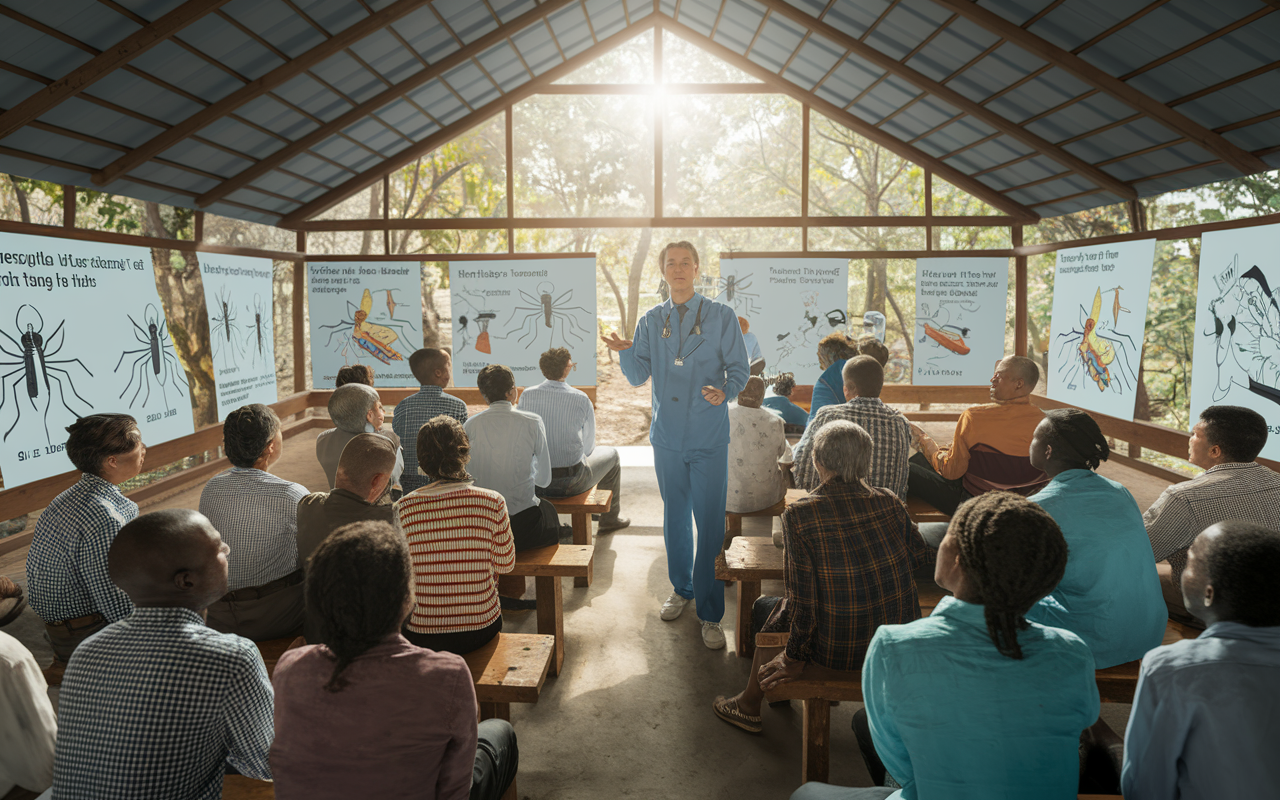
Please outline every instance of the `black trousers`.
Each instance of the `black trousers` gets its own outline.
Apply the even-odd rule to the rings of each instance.
[[[510,523],[515,549],[518,552],[557,544],[562,531],[558,516],[553,505],[547,499],[539,499],[538,504],[511,516]],[[572,526],[563,526],[571,536]]]
[[[511,785],[517,774],[519,757],[516,735],[510,723],[503,720],[490,719],[479,722],[477,748],[473,772],[473,780],[470,792],[470,800],[499,800]]]
[[[921,453],[916,453],[909,460],[908,496],[922,499],[946,515],[953,515],[958,507],[973,496],[963,486],[962,479],[950,480],[940,475]]]
[[[500,615],[495,622],[481,629],[451,633],[425,634],[412,631],[406,628],[402,629],[402,633],[409,642],[417,646],[440,652],[448,652],[460,655],[466,655],[484,646],[500,633],[502,626],[502,619]]]

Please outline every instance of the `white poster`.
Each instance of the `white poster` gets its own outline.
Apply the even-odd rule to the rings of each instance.
[[[252,403],[272,404],[277,400],[274,348],[272,289],[273,262],[269,259],[205,253],[200,255],[201,272],[209,324],[219,420],[223,420],[228,412]]]
[[[1133,419],[1154,251],[1154,238],[1060,250],[1057,254],[1050,335],[1048,397],[1125,420]]]
[[[912,383],[916,385],[945,386],[965,386],[986,384],[990,380],[994,365],[1004,356],[1007,301],[1008,262],[1006,258],[940,257],[917,259],[915,338]]]
[[[597,338],[596,261],[593,256],[543,259],[450,262],[450,286],[454,327],[453,342],[454,383],[460,387],[475,387],[479,371],[489,364],[503,364],[512,369],[518,386],[527,387],[545,380],[537,364],[542,353],[556,346],[569,349],[577,365],[567,381],[574,386],[596,385],[595,345]]]
[[[1261,456],[1272,459],[1280,458],[1280,377],[1280,309],[1276,295],[1280,290],[1280,224],[1204,233],[1200,257],[1190,400],[1190,422],[1193,427],[1202,410],[1212,405],[1235,405],[1251,408],[1267,418],[1270,435]]]
[[[136,418],[145,444],[156,444],[192,433],[191,393],[186,374],[176,356],[156,286],[149,248],[16,234],[0,233],[0,398],[0,467],[7,489],[74,469],[64,454],[67,426],[79,417],[94,413],[126,413]]]
[[[699,289],[709,297],[733,308],[740,319],[747,319],[749,332],[758,340],[765,362],[765,374],[772,376],[782,372],[794,372],[798,384],[812,383],[819,374],[817,344],[828,332],[848,330],[848,260],[840,258],[721,258],[719,278],[711,278]]]
[[[340,367],[364,363],[373,369],[378,388],[419,386],[409,368],[408,357],[423,346],[421,268],[418,261],[362,263],[358,262],[308,263],[308,292],[313,382],[316,388],[333,388]]]

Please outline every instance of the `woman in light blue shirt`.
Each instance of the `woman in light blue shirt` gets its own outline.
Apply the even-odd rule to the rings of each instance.
[[[1100,707],[1092,656],[1085,642],[1070,632],[1025,621],[1025,612],[1056,585],[1067,565],[1067,546],[1058,527],[1042,509],[1012,492],[991,492],[968,501],[957,510],[939,550],[934,580],[955,595],[940,602],[931,616],[905,625],[881,625],[869,647],[862,675],[865,710],[854,717],[855,731],[863,715],[874,747],[862,748],[872,779],[882,783],[886,770],[902,788],[849,788],[810,782],[792,795],[792,800],[989,800],[995,798],[1038,800],[1076,800],[1079,777],[1080,734],[1098,718]]]
[[[1032,466],[1042,470],[1052,479],[1048,486],[1030,498],[1050,514],[1062,530],[1070,555],[1064,577],[1055,590],[1027,613],[1028,620],[1073,631],[1090,646],[1098,670],[1137,660],[1163,641],[1168,615],[1143,517],[1131,493],[1122,485],[1094,472],[1109,455],[1109,447],[1095,420],[1079,409],[1048,410],[1034,434],[1029,453]]]

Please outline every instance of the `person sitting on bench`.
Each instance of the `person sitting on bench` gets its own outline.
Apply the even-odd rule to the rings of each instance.
[[[348,442],[354,437],[363,433],[373,433],[387,438],[395,447],[396,459],[392,472],[389,488],[399,487],[404,464],[400,438],[394,431],[383,430],[385,412],[377,391],[367,385],[359,383],[350,383],[335,390],[328,401],[327,409],[336,427],[322,432],[316,438],[316,457],[325,472],[330,491],[334,489],[339,460]]]
[[[1021,356],[1007,356],[998,363],[990,383],[991,404],[974,406],[963,411],[956,425],[952,444],[941,447],[919,426],[911,424],[919,452],[910,459],[909,495],[924,501],[948,516],[966,499],[993,490],[1009,490],[1025,496],[1035,493],[1049,482],[1044,473],[1030,464],[1028,450],[1033,433],[1043,417],[1041,410],[1030,403],[1030,396],[1039,379],[1039,368],[1032,359]]]
[[[1255,461],[1266,443],[1269,431],[1267,421],[1261,414],[1245,407],[1221,405],[1206,408],[1193,428],[1188,446],[1188,461],[1206,471],[1193,479],[1169,486],[1143,515],[1154,556],[1158,566],[1169,616],[1180,623],[1200,627],[1201,623],[1183,607],[1180,576],[1186,562],[1187,550],[1198,534],[1213,524],[1227,520],[1240,520],[1254,522],[1280,531],[1280,475]]]
[[[297,509],[299,501],[309,493],[305,487],[266,472],[283,453],[283,440],[279,418],[269,406],[253,403],[230,412],[224,420],[224,451],[233,466],[210,479],[201,493],[199,508],[231,548],[228,594],[209,607],[208,625],[216,631],[236,633],[258,642],[293,635],[301,630],[304,616],[303,573],[297,564]]]
[[[1280,532],[1252,522],[1229,521],[1213,525],[1195,538],[1180,578],[1186,609],[1208,627],[1200,636],[1153,649],[1144,656],[1125,738],[1122,790],[1128,800],[1206,800],[1274,797],[1280,782],[1277,687],[1280,683],[1280,601],[1273,584],[1280,571]]]
[[[712,711],[725,721],[754,734],[762,730],[760,709],[763,693],[773,686],[801,678],[810,679],[861,668],[865,651],[878,625],[908,622],[920,618],[919,597],[912,571],[932,555],[920,537],[902,502],[889,492],[866,484],[873,445],[870,435],[855,423],[836,421],[825,425],[815,440],[813,457],[823,481],[812,494],[789,505],[783,514],[786,598],[762,597],[752,606],[752,630],[790,633],[785,651],[757,647],[745,690],[732,698],[716,697]]]
[[[518,762],[516,735],[509,722],[493,719],[477,723],[479,709],[470,670],[461,656],[414,646],[399,631],[415,602],[410,580],[414,569],[404,537],[387,522],[355,522],[339,528],[316,549],[306,583],[308,608],[314,611],[326,645],[309,645],[285,651],[274,670],[276,736],[269,755],[277,800],[347,800],[351,798],[431,797],[499,800],[515,778]]]
[[[785,424],[779,416],[760,407],[765,390],[762,378],[753,376],[748,379],[745,387],[728,409],[730,432],[728,481],[726,511],[736,513],[748,513],[770,508],[785,498],[787,487],[785,475],[779,467],[779,460],[783,458],[790,462],[791,453],[784,430]]]
[[[1065,574],[1054,591],[1030,609],[1026,620],[1069,630],[1089,644],[1098,670],[1139,659],[1163,640],[1168,616],[1139,508],[1130,491],[1120,484],[1095,473],[1111,451],[1095,420],[1083,410],[1071,408],[1046,411],[1029,448],[1031,464],[1051,477],[1049,485],[1029,499],[1046,510],[1058,524],[1067,543],[1069,558]]]
[[[815,435],[827,424],[837,420],[852,422],[864,428],[872,437],[873,447],[867,480],[870,485],[887,489],[900,498],[906,498],[909,469],[908,463],[912,438],[911,426],[902,413],[886,405],[879,399],[884,383],[883,367],[871,356],[855,356],[845,362],[841,376],[845,402],[826,406],[813,418],[794,451],[794,481],[798,488],[813,490],[820,482],[810,454]]]
[[[502,617],[493,574],[510,572],[514,568],[516,552],[505,502],[498,492],[474,486],[466,467],[470,457],[470,444],[462,425],[450,416],[440,415],[423,425],[417,436],[416,449],[420,468],[431,482],[394,503],[398,524],[406,536],[413,562],[415,607],[405,624],[404,636],[414,644],[434,650],[465,654],[488,644],[502,629]]]
[[[51,786],[53,775],[57,723],[48,693],[48,687],[34,656],[20,641],[0,631],[0,797],[29,797],[22,790],[38,794]]]
[[[374,387],[374,370],[367,364],[357,364],[340,367],[336,376],[335,388],[339,388],[347,384],[356,383]]]
[[[806,428],[808,419],[808,411],[802,407],[794,403],[790,398],[796,386],[794,374],[790,372],[785,372],[777,376],[772,388],[773,394],[764,398],[762,406],[775,412],[781,417],[786,425],[795,430],[801,431]]]
[[[136,610],[83,643],[71,657],[59,695],[58,728],[52,795],[60,800],[94,800],[141,797],[186,800],[221,797],[224,772],[236,772],[252,779],[271,780],[268,755],[273,736],[273,694],[259,649],[246,638],[209,629],[202,613],[227,592],[229,549],[206,517],[190,509],[170,509],[144,514],[123,527],[109,549],[110,578],[130,596]]]
[[[107,570],[107,553],[120,528],[138,516],[138,506],[122,494],[117,486],[139,474],[147,452],[135,419],[127,414],[94,414],[81,418],[67,428],[68,436],[65,453],[82,475],[79,481],[55,497],[36,522],[26,565],[29,607],[43,620],[55,658],[48,677],[55,683],[75,648],[90,636],[131,613],[133,607],[127,595],[110,580]]]
[[[835,331],[820,339],[817,348],[819,367],[823,371],[814,383],[807,423],[811,425],[822,406],[841,403],[842,391],[842,369],[847,360],[858,355],[854,342],[842,332]]]
[[[1011,492],[991,492],[966,502],[956,511],[937,557],[935,581],[955,595],[942,600],[929,617],[904,625],[882,625],[871,642],[862,671],[865,710],[856,713],[852,725],[875,787],[859,789],[841,788],[810,782],[794,793],[791,800],[880,800],[887,797],[986,800],[996,797],[1075,798],[1080,779],[1080,734],[1098,719],[1100,704],[1092,655],[1084,641],[1068,631],[1026,622],[1026,612],[1057,585],[1067,565],[1068,547],[1056,523],[1042,508]],[[901,789],[882,788],[887,772]]]
[[[452,360],[448,351],[432,348],[424,348],[416,351],[408,357],[410,370],[420,385],[420,390],[401,401],[395,406],[392,427],[400,440],[407,468],[401,478],[402,489],[405,494],[426,484],[429,480],[417,472],[418,461],[415,450],[418,432],[423,425],[440,414],[445,414],[464,424],[468,418],[467,406],[461,399],[442,392],[452,381]]]
[[[882,368],[886,368],[890,357],[889,349],[885,344],[873,335],[863,335],[856,340],[855,347],[858,355],[864,355],[872,357],[880,364]]]

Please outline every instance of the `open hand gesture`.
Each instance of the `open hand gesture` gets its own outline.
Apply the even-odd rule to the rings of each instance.
[[[633,344],[633,340],[620,338],[616,332],[610,332],[608,336],[600,336],[601,339],[609,349],[616,352],[620,352],[629,349]]]

